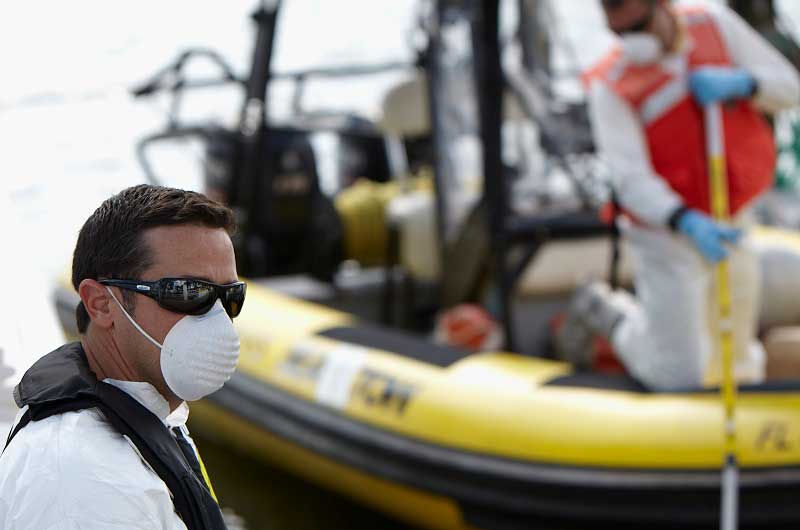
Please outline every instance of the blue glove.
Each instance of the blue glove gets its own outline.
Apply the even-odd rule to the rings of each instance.
[[[733,99],[750,98],[756,90],[756,81],[748,72],[743,69],[732,67],[706,66],[697,69],[690,74],[689,81],[690,88],[696,100],[702,107],[711,103],[728,101]]]
[[[678,220],[676,226],[678,230],[689,238],[701,254],[710,262],[716,263],[728,257],[728,251],[722,243],[737,244],[742,236],[742,231],[720,225],[704,214],[695,210],[687,210]]]

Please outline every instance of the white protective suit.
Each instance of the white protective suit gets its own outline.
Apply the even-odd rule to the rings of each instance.
[[[627,369],[649,387],[659,390],[693,387],[718,383],[721,375],[709,323],[716,303],[713,291],[713,270],[685,237],[674,233],[666,225],[671,214],[683,201],[653,169],[640,118],[628,104],[602,82],[594,82],[589,91],[590,112],[596,144],[614,175],[620,204],[640,220],[641,224],[627,226],[624,232],[631,244],[634,256],[637,303],[629,304],[626,316],[615,330],[612,342]],[[706,6],[717,22],[733,63],[749,72],[758,82],[758,91],[754,101],[761,110],[773,113],[800,102],[800,79],[791,64],[730,9],[721,5],[711,4]],[[759,277],[756,257],[746,239],[731,253],[730,264],[734,301],[736,372],[740,381],[758,382],[764,378],[765,353],[755,338],[756,314],[759,303]],[[687,78],[686,53],[693,42],[686,37],[682,49],[661,59],[662,67]],[[749,215],[744,211],[734,223],[747,228]]]
[[[39,421],[33,421],[19,431],[0,458],[0,527],[4,530],[186,530],[186,526],[176,512],[167,486],[140,456],[133,443],[116,431],[97,408],[55,415]],[[150,383],[107,380],[103,381],[125,391],[170,427],[179,427],[192,445],[185,424],[188,417],[188,406],[184,403],[171,413],[167,402]],[[24,412],[23,408],[17,416],[16,424]]]

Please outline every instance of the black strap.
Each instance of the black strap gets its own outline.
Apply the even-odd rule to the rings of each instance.
[[[96,400],[88,398],[77,398],[66,401],[53,403],[49,408],[50,413],[46,416],[81,410],[88,408],[96,407]],[[3,450],[3,453],[17,433],[23,428],[32,421],[36,421],[44,418],[38,416],[35,409],[29,408],[23,415],[20,420],[10,433]]]
[[[620,276],[619,267],[621,259],[621,248],[620,239],[619,218],[621,214],[621,208],[615,188],[611,185],[610,190],[610,197],[612,209],[611,230],[611,257],[609,267],[609,283],[613,291],[620,287]]]
[[[189,530],[224,530],[226,527],[218,506],[211,496],[202,477],[197,477],[190,463],[186,458],[177,440],[157,417],[151,414],[143,415],[134,413],[134,409],[141,406],[132,397],[115,387],[104,383],[98,383],[96,389],[97,394],[101,401],[99,406],[116,430],[129,436],[147,462],[165,483],[172,494],[175,507]],[[181,473],[176,473],[175,461],[176,457],[181,459],[186,466],[185,471]],[[165,431],[164,436],[149,436],[145,440],[139,433]],[[114,402],[114,409],[105,403]]]
[[[187,440],[180,427],[173,427],[172,430],[178,445],[188,464],[197,477],[210,492],[208,485],[205,480],[200,463],[194,450],[190,442]]]
[[[0,454],[4,453],[5,450],[8,446],[11,441],[21,429],[25,427],[31,420],[31,417],[29,411],[26,411],[22,416],[17,424],[11,430],[7,439],[3,450]]]

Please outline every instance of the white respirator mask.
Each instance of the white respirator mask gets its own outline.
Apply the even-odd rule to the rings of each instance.
[[[651,33],[647,32],[624,33],[620,38],[623,55],[630,63],[638,65],[648,64],[657,62],[662,56],[664,51],[662,43],[660,39]]]
[[[238,333],[219,299],[206,314],[194,316],[186,315],[172,327],[161,345],[141,328],[127,312],[109,287],[106,287],[132,325],[146,338],[161,350],[160,365],[166,383],[171,391],[182,400],[193,401],[200,399],[220,389],[230,378],[234,372],[239,358],[240,345]]]

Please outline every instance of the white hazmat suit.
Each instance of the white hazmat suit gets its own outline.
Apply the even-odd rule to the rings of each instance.
[[[59,414],[39,421],[32,421],[19,431],[0,458],[0,527],[4,530],[186,530],[186,526],[176,512],[167,486],[142,458],[133,443],[114,429],[97,408]],[[103,381],[128,393],[171,428],[179,427],[190,442],[185,425],[188,415],[188,406],[184,403],[171,413],[167,402],[150,383],[107,380]],[[26,409],[22,409],[17,417],[16,424]]]
[[[612,343],[628,370],[645,384],[657,391],[715,384],[720,380],[720,363],[711,333],[715,301],[712,265],[705,261],[686,237],[673,232],[667,227],[669,216],[683,204],[681,198],[653,169],[640,116],[604,82],[594,82],[589,89],[590,112],[597,146],[615,176],[619,202],[640,221],[623,229],[633,251],[637,300],[626,305],[626,315],[613,332]],[[750,73],[757,82],[756,106],[765,111],[775,112],[800,102],[800,81],[793,67],[749,26],[725,6],[708,5],[734,64]],[[734,301],[736,373],[740,381],[757,382],[764,378],[764,351],[755,338],[759,292],[757,261],[746,238],[729,255]],[[686,53],[692,39],[684,39],[682,49],[662,57],[660,66],[687,80]],[[733,223],[744,228],[748,226],[749,215],[743,211]]]

